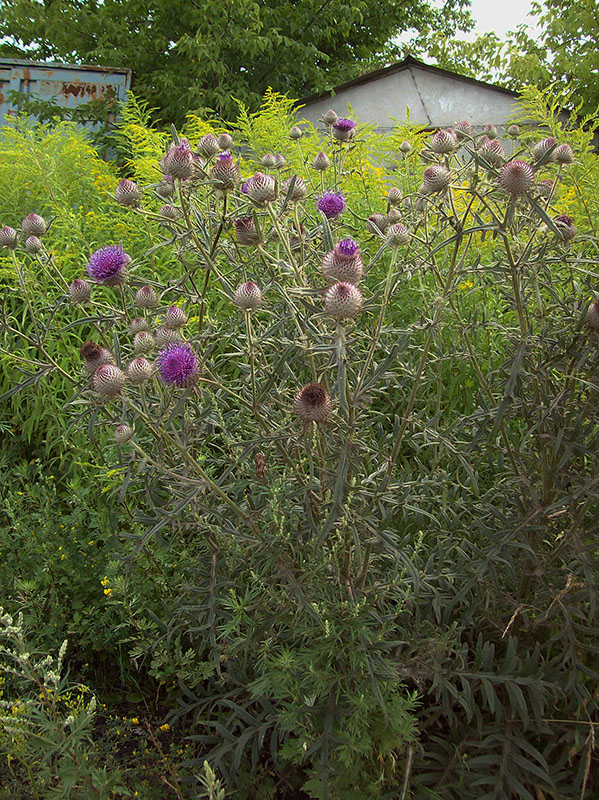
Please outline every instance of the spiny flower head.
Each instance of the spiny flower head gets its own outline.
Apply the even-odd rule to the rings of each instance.
[[[293,126],[290,130],[289,133],[289,137],[293,140],[297,140],[301,138],[302,138],[303,133],[301,129],[297,126]]]
[[[157,348],[163,348],[172,343],[182,342],[182,337],[178,329],[169,328],[163,324],[157,329],[155,339]]]
[[[126,377],[124,373],[120,368],[113,364],[104,364],[96,369],[93,375],[93,389],[105,399],[114,399],[120,395],[126,381]]]
[[[517,137],[520,133],[520,127],[515,124],[511,124],[507,129],[507,134],[511,137]]]
[[[148,309],[154,309],[158,304],[158,298],[155,289],[149,285],[144,285],[137,290],[135,296],[135,305],[141,308]]]
[[[337,118],[332,126],[332,133],[334,138],[340,141],[349,141],[354,137],[356,125],[355,121],[347,118]]]
[[[389,224],[387,216],[380,213],[374,213],[368,217],[367,223],[367,227],[370,232],[376,235],[381,235],[386,231]]]
[[[404,141],[400,144],[399,149],[402,154],[406,155],[411,152],[412,148],[412,146],[409,141]]]
[[[589,305],[587,310],[586,317],[585,321],[587,326],[595,330],[599,330],[599,297]]]
[[[432,136],[431,147],[434,153],[441,154],[449,154],[455,151],[457,147],[457,138],[451,130],[448,129],[439,131]]]
[[[282,169],[286,164],[286,160],[284,156],[280,153],[276,153],[278,154],[275,154],[275,161],[274,168],[277,169]]]
[[[115,428],[114,433],[114,438],[117,444],[121,445],[126,443],[130,441],[133,437],[134,433],[133,429],[126,423],[122,423]]]
[[[0,247],[6,247],[10,249],[14,249],[17,244],[17,232],[11,226],[5,226],[0,229]]]
[[[85,363],[86,370],[91,376],[101,366],[107,364],[114,364],[114,359],[112,354],[109,350],[94,342],[90,341],[85,341],[80,348],[80,353]]]
[[[72,303],[77,304],[82,304],[87,302],[90,300],[92,293],[92,286],[86,279],[74,279],[69,286],[69,297]]]
[[[454,125],[454,132],[457,138],[461,140],[470,137],[474,137],[474,129],[471,123],[467,120],[463,120]]]
[[[181,217],[182,213],[180,209],[172,204],[168,203],[162,205],[158,212],[160,216],[166,220],[171,221],[176,221]]]
[[[386,241],[390,247],[397,247],[408,243],[410,239],[410,233],[407,227],[400,222],[396,222],[389,227],[386,232]]]
[[[547,153],[551,151],[557,144],[557,140],[553,137],[547,137],[542,140],[536,143],[533,148],[532,152],[535,160],[540,160],[545,157]]]
[[[401,189],[397,187],[391,187],[388,192],[387,197],[388,202],[391,207],[395,207],[400,205],[403,197]]]
[[[234,294],[233,301],[235,305],[244,310],[252,310],[260,306],[262,302],[262,292],[258,285],[251,281],[246,281],[237,288]]]
[[[247,180],[245,188],[247,194],[254,203],[259,206],[265,205],[275,199],[276,195],[276,185],[273,177],[262,172],[258,172]]]
[[[36,213],[29,213],[22,221],[21,229],[24,237],[32,236],[41,237],[46,233],[47,225],[43,217]]]
[[[364,270],[364,264],[359,250],[359,246],[351,237],[340,241],[336,244],[333,250],[324,255],[322,266],[323,275],[327,281],[332,282],[341,281],[356,284],[360,282],[363,276]]]
[[[229,151],[219,153],[210,174],[211,179],[215,181],[218,189],[225,191],[234,188],[239,181],[239,167]]]
[[[450,172],[445,166],[439,165],[434,165],[425,169],[423,175],[423,194],[431,194],[445,190],[450,185],[452,176]]]
[[[33,255],[40,253],[43,248],[42,240],[36,236],[28,236],[25,242],[25,248],[27,252]]]
[[[139,384],[151,380],[153,372],[152,363],[142,356],[138,356],[132,360],[128,367],[127,376],[132,383]]]
[[[117,185],[115,191],[115,198],[118,203],[124,206],[131,207],[138,207],[142,198],[142,194],[136,182],[128,179],[121,179]]]
[[[498,134],[496,128],[493,124],[489,124],[484,127],[484,132],[488,139],[492,140],[496,139]]]
[[[134,336],[133,344],[134,352],[137,354],[142,354],[150,352],[154,348],[155,344],[154,337],[150,331],[139,331]]]
[[[194,169],[194,160],[192,151],[188,141],[180,138],[179,144],[172,146],[166,155],[163,161],[164,171],[174,178],[182,180],[188,179],[192,176]]]
[[[315,157],[312,164],[313,168],[319,171],[323,171],[327,169],[331,166],[331,162],[328,156],[323,152],[319,152]]]
[[[347,205],[344,195],[339,192],[325,192],[318,198],[317,207],[328,219],[337,218],[343,213]]]
[[[157,363],[160,376],[164,383],[184,388],[193,385],[197,380],[200,370],[199,358],[193,348],[187,343],[180,342],[167,345],[159,354]]]
[[[165,314],[164,323],[166,327],[175,329],[183,327],[187,323],[188,317],[184,310],[178,306],[172,305],[167,310]]]
[[[257,245],[260,241],[260,237],[257,231],[253,217],[246,216],[234,220],[235,234],[237,242],[242,245]]]
[[[217,143],[221,151],[229,150],[233,147],[234,143],[233,137],[227,132],[224,132],[219,135],[217,139]]]
[[[332,412],[332,401],[326,389],[319,383],[314,382],[306,385],[296,394],[293,403],[293,409],[297,416],[307,422],[321,422]]]
[[[323,115],[322,120],[326,125],[330,126],[334,124],[337,120],[338,116],[334,110],[330,109]]]
[[[496,139],[489,139],[481,148],[481,155],[493,166],[498,167],[505,163],[507,155],[502,143]]]
[[[87,265],[87,271],[89,276],[98,283],[102,283],[108,286],[122,285],[126,278],[128,264],[131,260],[129,256],[120,245],[111,245],[101,248],[93,253]]]
[[[268,169],[272,169],[276,163],[276,158],[272,153],[268,153],[263,156],[262,157],[260,162],[262,166]]]
[[[147,321],[142,317],[135,317],[131,322],[129,327],[129,331],[133,334],[143,330],[149,330],[149,325]]]
[[[334,319],[339,320],[356,316],[362,307],[363,299],[361,292],[353,283],[347,282],[338,282],[329,288],[325,295],[325,309]]]
[[[292,202],[298,202],[302,200],[307,196],[308,188],[305,182],[299,176],[292,176],[284,181],[282,185],[282,193],[283,197],[286,197],[289,191],[292,182],[295,177],[295,182],[289,200]]]
[[[213,134],[206,134],[199,139],[197,148],[199,153],[207,157],[215,156],[219,151],[227,148],[220,147],[219,143]]]
[[[512,195],[516,196],[524,194],[531,189],[534,183],[534,172],[532,166],[526,162],[521,160],[513,160],[505,164],[502,168],[499,175],[499,182],[503,189]]]
[[[545,179],[540,181],[537,185],[537,190],[539,194],[543,197],[549,197],[553,190],[554,186],[554,181],[550,179]]]
[[[568,144],[561,144],[556,147],[552,154],[552,160],[559,164],[569,164],[573,163],[574,159],[574,153],[572,147]]]
[[[159,197],[166,199],[170,197],[173,193],[174,189],[174,185],[171,176],[165,175],[163,181],[159,183],[155,190]]]

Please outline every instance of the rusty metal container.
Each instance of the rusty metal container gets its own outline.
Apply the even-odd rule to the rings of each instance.
[[[126,100],[126,95],[131,83],[131,70],[104,67],[71,65],[25,61],[26,60],[0,59],[0,125],[4,124],[4,115],[16,114],[16,108],[10,105],[9,91],[14,90],[35,99],[53,102],[64,108],[74,109],[79,105],[95,100],[114,99],[120,102]],[[116,112],[109,115],[108,122],[113,124],[116,120]]]

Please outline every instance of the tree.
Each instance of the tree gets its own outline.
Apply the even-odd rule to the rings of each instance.
[[[42,60],[49,59],[132,68],[135,93],[157,108],[164,119],[180,123],[186,111],[210,108],[224,116],[234,112],[233,96],[254,108],[267,86],[295,97],[326,90],[365,71],[385,64],[402,53],[402,47],[389,43],[401,32],[414,29],[422,36],[430,36],[435,29],[451,36],[458,28],[467,29],[473,26],[468,9],[470,0],[443,0],[442,6],[430,0],[209,0],[10,0],[0,1],[0,55]]]
[[[518,89],[527,84],[543,88],[555,82],[568,85],[574,90],[573,101],[581,104],[580,114],[594,114],[599,106],[599,64],[597,57],[596,43],[599,38],[599,6],[596,0],[544,0],[531,3],[531,13],[536,15],[541,35],[532,39],[525,25],[518,26],[504,42],[491,32],[481,35],[473,42],[454,40],[441,31],[433,33],[427,43],[421,43],[419,52],[427,51],[442,67],[485,80],[491,80],[512,89]]]

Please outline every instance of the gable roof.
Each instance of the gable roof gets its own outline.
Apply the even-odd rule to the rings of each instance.
[[[378,79],[415,67],[421,70],[477,86],[493,90],[514,97],[518,97],[518,93],[500,86],[475,79],[428,64],[408,55],[403,60],[386,67],[372,71],[356,78],[343,83],[326,92],[312,94],[298,100],[298,104],[307,105],[353,87],[369,83]]]

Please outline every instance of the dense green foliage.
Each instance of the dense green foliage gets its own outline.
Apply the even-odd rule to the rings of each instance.
[[[545,88],[554,82],[562,88],[566,83],[572,88],[572,99],[582,114],[595,115],[599,106],[599,91],[597,77],[597,53],[596,44],[599,37],[599,17],[596,0],[579,0],[572,2],[565,0],[543,0],[531,3],[532,23],[540,30],[532,35],[524,23],[502,40],[493,32],[480,35],[472,42],[464,41],[439,31],[418,48],[418,52],[434,57],[440,66],[478,79],[485,80],[516,90],[528,85]]]
[[[290,0],[210,0],[202,3],[124,0],[95,1],[59,0],[47,4],[36,0],[1,0],[0,5],[0,55],[96,64],[133,69],[135,93],[157,109],[162,118],[181,125],[187,110],[212,109],[228,118],[236,112],[232,97],[237,97],[254,109],[268,86],[296,97],[329,89],[367,69],[385,65],[398,51],[390,41],[401,32],[415,28],[421,37],[439,29],[450,35],[470,23],[466,0],[439,3],[423,0],[370,2],[366,0],[302,0],[301,4]]]
[[[6,295],[1,345],[4,391],[26,378],[22,391],[4,398],[0,418],[11,435],[1,466],[9,478],[0,516],[0,604],[24,624],[2,638],[33,653],[56,653],[68,637],[63,684],[52,678],[53,694],[76,704],[72,757],[61,744],[57,700],[39,698],[23,668],[0,685],[1,709],[30,732],[47,731],[43,743],[5,726],[0,751],[11,765],[7,797],[71,797],[186,797],[235,798],[338,798],[590,800],[598,790],[594,771],[598,689],[595,531],[598,498],[597,333],[584,325],[586,309],[598,291],[597,238],[599,167],[589,148],[591,133],[559,124],[548,95],[529,90],[520,118],[542,120],[542,130],[527,129],[521,155],[548,132],[575,147],[576,163],[563,168],[545,159],[536,167],[536,179],[558,179],[552,195],[542,198],[534,189],[511,207],[483,153],[469,140],[473,171],[448,158],[455,176],[448,194],[420,197],[422,133],[405,128],[383,138],[362,127],[354,144],[333,146],[310,129],[297,141],[288,140],[292,103],[270,92],[257,114],[243,108],[229,130],[245,143],[241,177],[253,175],[266,151],[285,153],[284,178],[297,174],[309,185],[306,203],[252,209],[265,235],[262,248],[241,248],[233,232],[233,218],[250,206],[244,195],[218,193],[202,175],[173,200],[192,220],[159,225],[158,164],[171,135],[150,127],[142,105],[130,102],[116,143],[129,173],[145,188],[141,210],[121,208],[107,195],[117,181],[72,127],[9,130],[0,167],[16,174],[1,219],[14,225],[32,209],[56,218],[44,240],[53,260],[3,251],[1,278]],[[188,310],[186,337],[202,355],[204,371],[196,390],[128,389],[123,400],[100,404],[81,373],[78,344],[101,335],[125,364],[130,357],[134,289],[148,282],[164,293],[160,308],[147,316],[153,327],[172,301]],[[322,259],[331,242],[348,235],[359,241],[367,269],[362,315],[338,327],[322,312]],[[81,275],[93,249],[121,241],[134,260],[125,293],[95,286],[92,306],[72,307],[62,281]],[[386,195],[391,184],[403,189],[402,219],[411,231],[410,244],[394,251],[365,227],[369,214],[390,211]],[[296,390],[313,377],[313,367],[333,398],[334,412],[323,425],[303,427],[291,411]],[[248,277],[260,282],[268,302],[249,318],[231,305],[231,290]],[[323,186],[343,191],[351,210],[325,225],[313,202]],[[220,123],[191,114],[182,132],[194,144]],[[579,232],[569,243],[557,237],[554,216],[571,214]],[[111,431],[124,420],[135,427],[134,444],[116,447]],[[335,163],[322,177],[309,166],[318,150],[326,149]],[[288,240],[301,220],[307,233],[299,249]],[[19,358],[34,360],[49,371],[39,380]],[[35,317],[53,365],[36,346]],[[92,791],[85,781],[84,756],[91,762]],[[266,456],[266,474],[256,471],[260,451]],[[409,157],[399,155],[403,139],[413,144]]]

